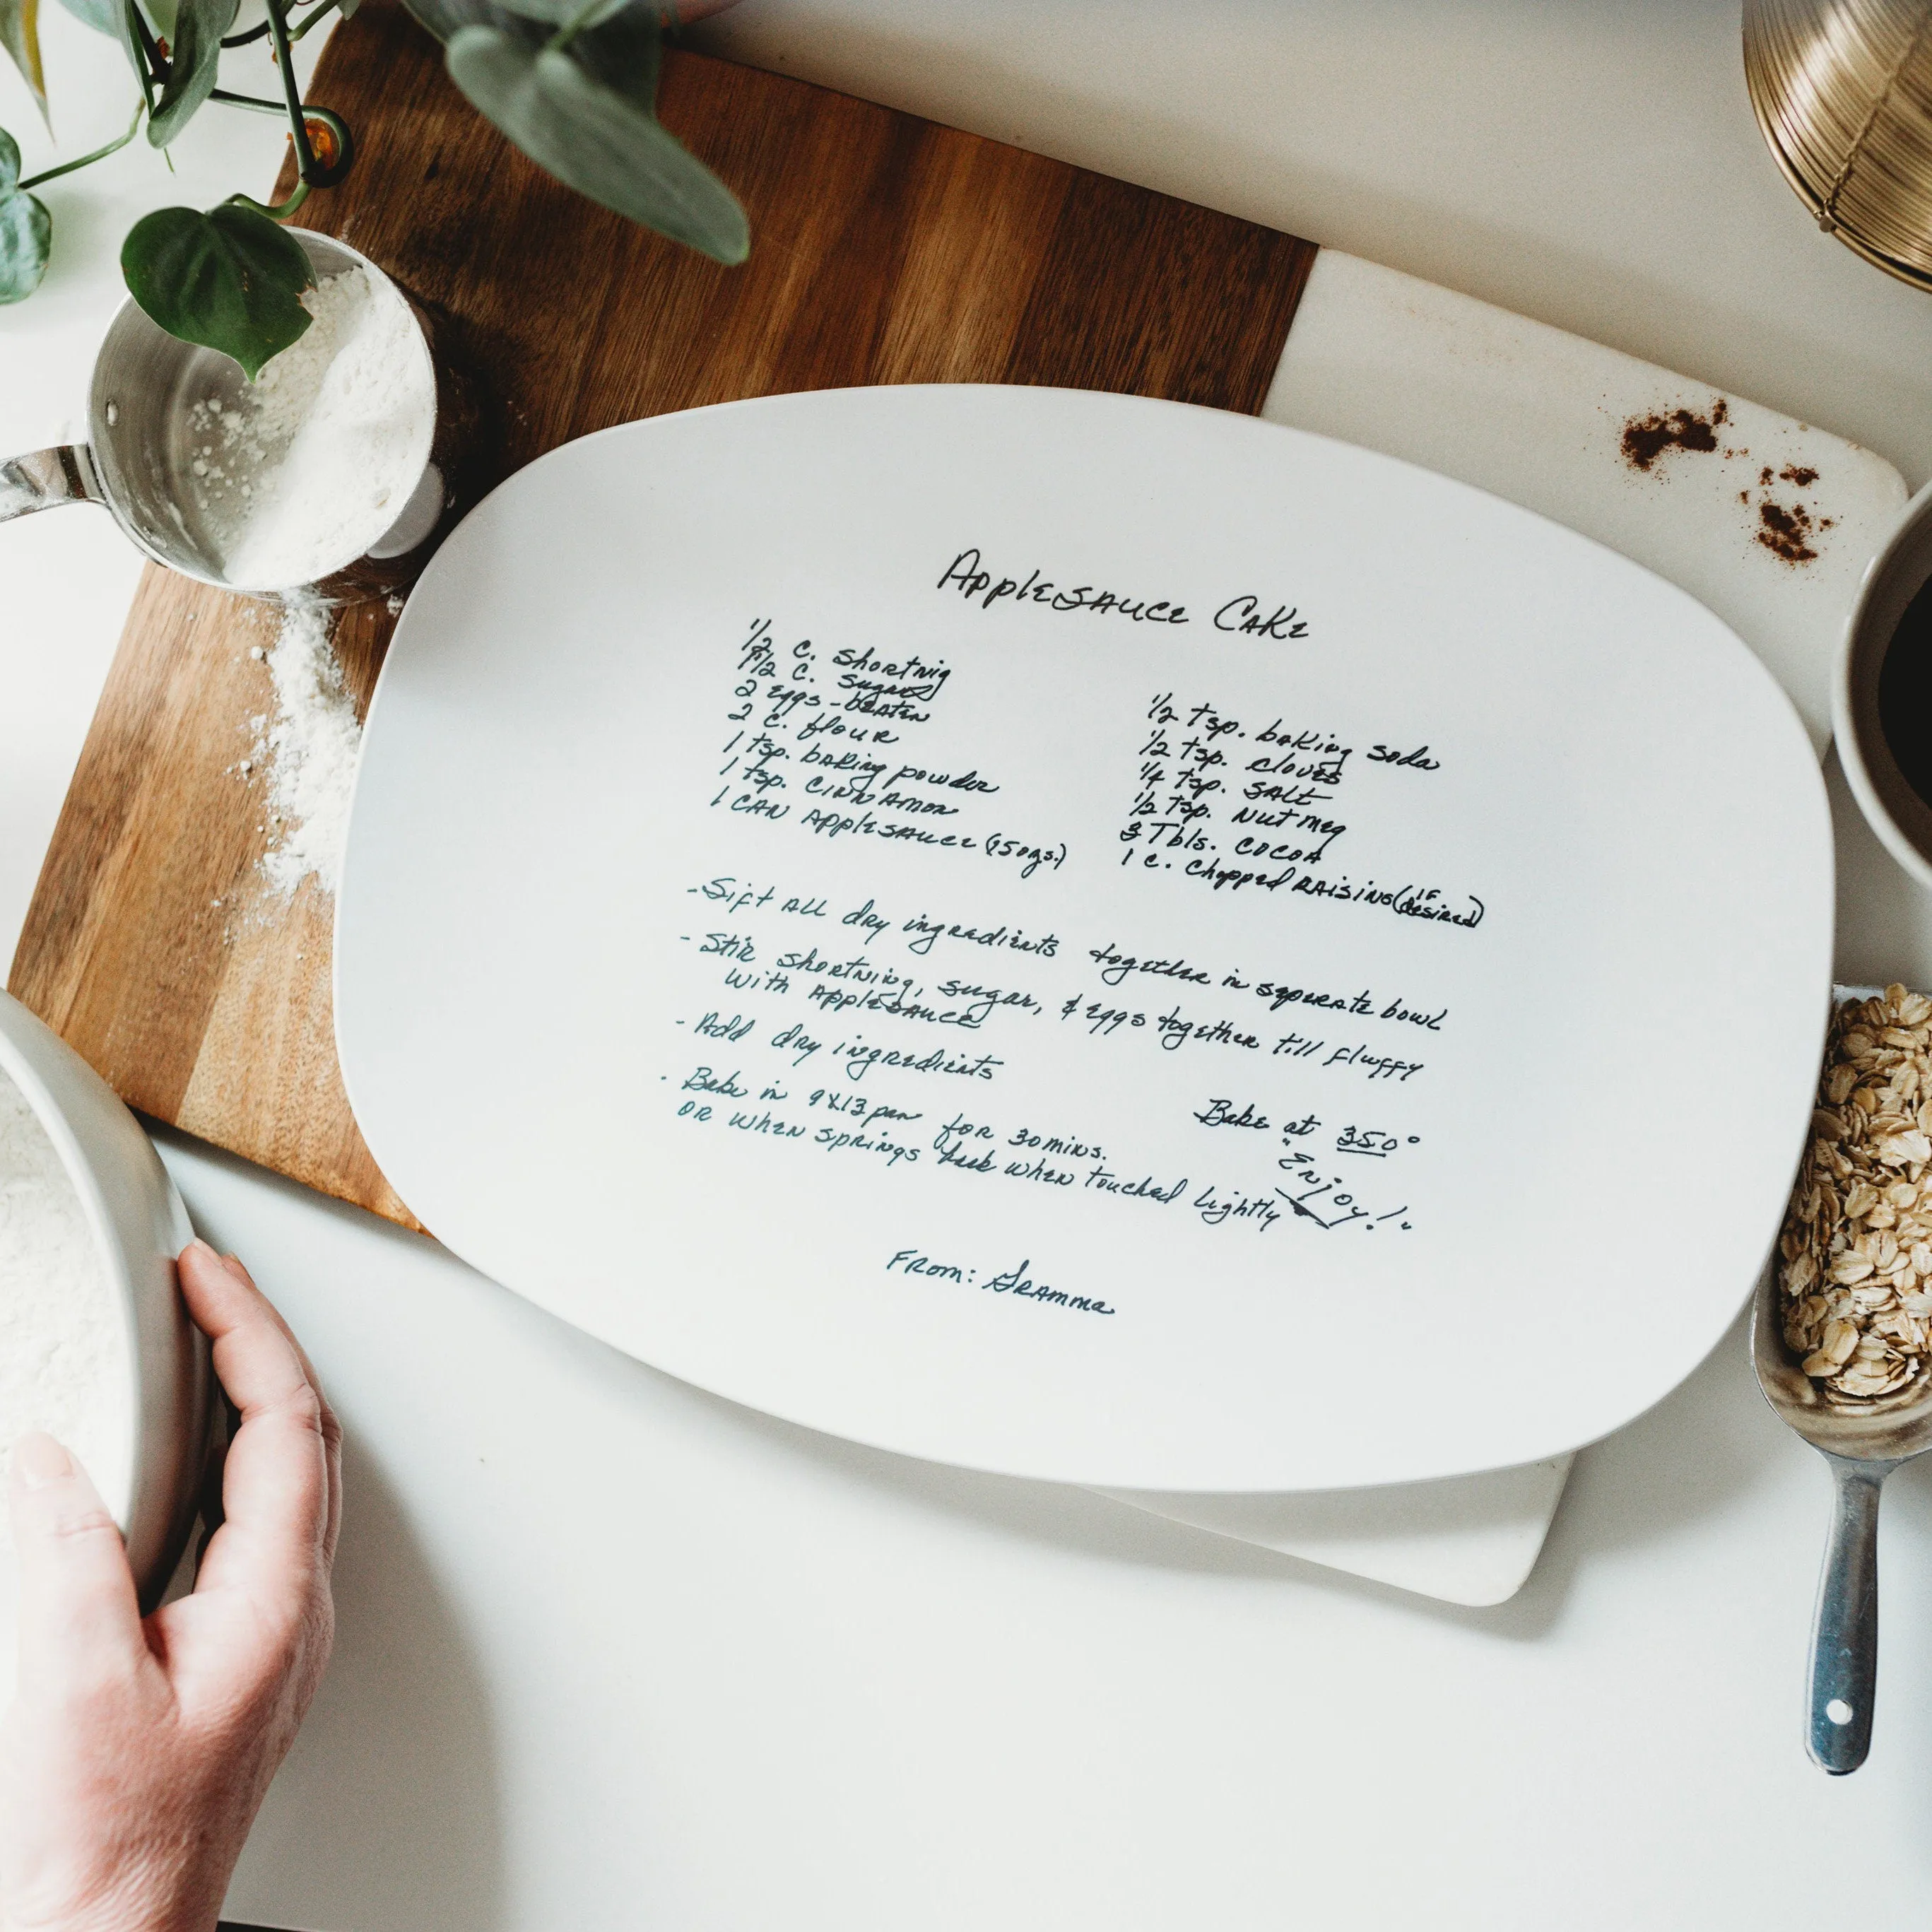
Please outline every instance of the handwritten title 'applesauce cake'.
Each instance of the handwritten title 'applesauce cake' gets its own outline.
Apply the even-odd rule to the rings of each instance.
[[[1830,1024],[1810,1142],[1779,1239],[1784,1336],[1807,1373],[1833,1400],[1855,1402],[1891,1395],[1925,1374],[1932,1355],[1932,999],[1894,984],[1874,997],[1839,1004]]]

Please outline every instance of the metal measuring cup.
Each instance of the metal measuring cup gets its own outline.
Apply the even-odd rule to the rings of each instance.
[[[189,412],[211,398],[226,408],[244,400],[247,379],[231,357],[168,334],[130,299],[115,315],[96,359],[90,383],[87,442],[54,447],[0,462],[0,522],[72,502],[104,506],[126,535],[149,558],[204,584],[232,590],[194,484],[192,466],[199,450]],[[474,434],[476,414],[468,385],[439,350],[437,326],[430,315],[357,250],[324,233],[292,229],[320,280],[358,266],[407,304],[428,349],[436,388],[436,424],[429,455],[388,530],[361,556],[342,557],[314,583],[322,596],[345,601],[392,592],[412,580],[458,511],[459,486]]]

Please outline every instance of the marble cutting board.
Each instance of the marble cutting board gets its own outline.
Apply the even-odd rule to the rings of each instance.
[[[1337,250],[1318,254],[1262,414],[1418,462],[1538,510],[1642,562],[1697,596],[1752,646],[1791,695],[1821,752],[1830,739],[1829,685],[1837,640],[1865,566],[1909,495],[1896,470],[1867,450],[1757,405],[1584,339]],[[1108,1492],[1162,1515],[1434,1597],[1474,1606],[1506,1601],[1530,1574],[1562,1496],[1573,1459],[1568,1456],[1486,1474],[1371,1490],[1268,1496]],[[1679,411],[1706,421],[1720,401],[1727,419],[1712,450],[1671,445],[1642,468],[1624,452],[1625,428]],[[1828,521],[1813,560],[1793,561],[1763,541],[1765,504],[1802,506],[1814,525]],[[1816,472],[1801,492],[1781,471]]]

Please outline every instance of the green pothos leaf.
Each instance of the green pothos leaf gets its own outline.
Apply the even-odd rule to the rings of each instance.
[[[32,294],[43,280],[51,247],[52,224],[50,212],[35,195],[16,189],[0,198],[0,304],[16,302]]]
[[[138,76],[145,73],[128,14],[131,0],[60,0],[66,10],[92,28],[118,42]],[[172,30],[172,9],[170,6],[169,26],[160,29],[164,34]]]
[[[43,279],[51,246],[52,226],[50,214],[38,198],[19,188],[20,160],[17,144],[5,130],[0,128],[0,305],[19,302],[33,292]]]
[[[0,197],[0,304],[14,303],[32,294],[43,280],[51,247],[52,223],[49,211],[34,194],[16,189]]]
[[[38,34],[38,0],[0,0],[0,41],[28,83],[44,120],[48,114],[43,62]]]
[[[526,38],[499,26],[473,25],[460,27],[449,40],[446,58],[450,74],[466,96],[526,154],[586,196],[722,262],[736,264],[748,254],[748,230],[742,209],[722,182],[662,127],[648,107],[593,76],[571,53],[549,46],[533,48]]]
[[[313,319],[298,298],[315,280],[307,254],[286,230],[255,209],[225,202],[205,213],[179,206],[155,211],[136,224],[124,241],[121,256],[124,280],[136,302],[159,326],[180,339],[205,345],[232,356],[252,381],[266,362],[304,333]]]
[[[68,13],[95,31],[118,40],[123,38],[123,10],[119,0],[61,0],[61,3]]]
[[[232,26],[239,0],[179,0],[170,55],[170,74],[148,120],[148,139],[156,148],[168,146],[206,100],[216,83],[220,56],[220,38]]]

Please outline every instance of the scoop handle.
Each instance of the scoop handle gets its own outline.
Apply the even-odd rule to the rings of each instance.
[[[1853,1460],[1824,1452],[1835,1481],[1834,1514],[1817,1600],[1808,1692],[1808,1748],[1812,1760],[1828,1774],[1842,1775],[1858,1768],[1869,1752],[1876,1681],[1878,1630],[1877,1525],[1881,1485],[1897,1462]]]
[[[104,500],[89,446],[80,444],[56,446],[0,461],[0,523],[71,502]]]

